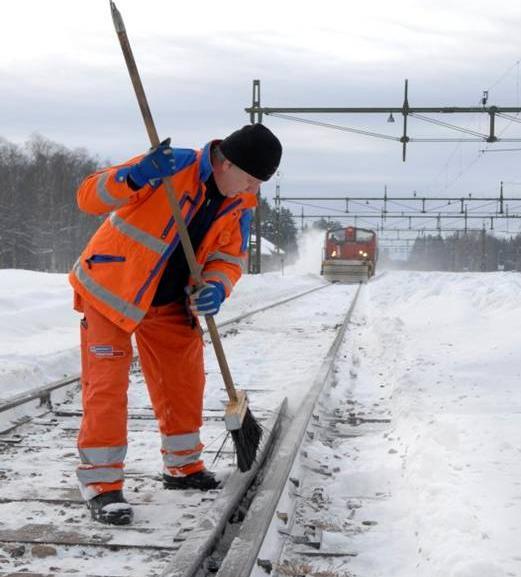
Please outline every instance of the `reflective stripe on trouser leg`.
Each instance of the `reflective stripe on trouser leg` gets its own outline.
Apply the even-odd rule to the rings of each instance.
[[[165,470],[168,474],[176,476],[181,476],[194,473],[202,469],[204,465],[200,458],[203,445],[200,441],[199,432],[167,436],[162,434],[162,452]]]
[[[122,489],[123,485],[123,464],[126,452],[126,446],[122,447],[95,448],[89,449],[87,448],[79,449],[80,456],[82,463],[77,469],[77,476],[79,481],[81,494],[87,500],[100,493]]]
[[[199,326],[193,327],[183,304],[174,303],[151,308],[136,330],[136,338],[142,369],[162,436],[162,451],[165,468],[170,474],[181,475],[192,474],[202,469],[204,465],[200,457],[203,446],[200,442],[199,431],[202,424],[202,415],[204,384],[203,343]]]
[[[127,418],[127,400],[128,378],[132,354],[130,335],[108,320],[87,303],[84,303],[85,318],[81,324],[82,376],[82,393],[83,415],[78,440],[78,446],[81,463],[77,470],[77,475],[84,498],[88,499],[102,492],[119,489],[123,487],[123,464],[126,452]]]

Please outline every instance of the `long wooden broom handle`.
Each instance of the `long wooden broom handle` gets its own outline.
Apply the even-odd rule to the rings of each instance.
[[[135,92],[152,148],[161,145],[157,132],[131,48],[122,17],[114,2],[110,0],[110,5],[115,28]],[[183,248],[191,274],[198,286],[202,285],[201,266],[197,263],[194,251],[180,207],[176,197],[171,177],[161,179],[166,189],[168,201],[173,214]],[[226,388],[230,401],[237,402],[238,398],[214,318],[206,314],[205,319]]]

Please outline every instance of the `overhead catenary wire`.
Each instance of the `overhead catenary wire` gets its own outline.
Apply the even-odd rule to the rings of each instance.
[[[503,118],[512,122],[514,122],[521,123],[521,118],[520,118],[517,116],[512,116],[508,114],[499,112],[496,112],[496,116]]]
[[[519,106],[520,97],[519,99],[520,92],[519,90],[520,82],[519,65],[521,60],[517,59],[512,66],[509,66],[506,70],[493,84],[489,86],[485,92],[488,94],[493,88],[502,82],[515,67],[517,67],[516,86],[516,105]],[[436,175],[433,180],[436,182],[442,173],[448,169],[449,165],[461,146],[461,141],[459,141],[450,154],[441,169]],[[478,158],[473,159],[465,168],[461,170],[452,181],[446,183],[443,190],[447,190],[465,174],[482,156],[478,156]],[[482,155],[488,152],[504,152],[518,149],[491,149],[489,144],[485,149],[481,149],[478,153]],[[475,122],[476,115],[474,114],[470,122]],[[496,112],[497,117],[506,114]],[[432,186],[428,186],[426,190],[432,190]]]
[[[318,121],[280,113],[268,112],[264,113],[268,115],[279,118],[327,128],[369,136],[382,139],[386,139],[396,141],[400,141],[401,138],[380,133],[347,127],[335,124]]]
[[[497,204],[500,199],[486,199],[481,203],[479,198],[470,196],[467,198],[463,197],[456,199],[449,199],[441,204],[424,208],[420,210],[416,207],[400,203],[391,199],[387,200],[387,208],[374,205],[375,199],[364,201],[349,199],[343,199],[339,198],[338,201],[344,200],[348,200],[351,206],[356,206],[368,211],[374,211],[374,218],[378,218],[382,215],[396,216],[398,212],[405,217],[420,215],[432,215],[432,217],[440,217],[461,215],[463,219],[463,205],[468,214],[477,213]],[[359,213],[350,209],[327,206],[310,202],[303,200],[284,198],[284,202],[298,206],[333,212],[343,215],[358,217]],[[510,214],[505,214],[504,218],[517,218],[516,212],[518,205],[510,205]],[[498,210],[484,215],[482,215],[484,218],[495,217],[504,214]],[[393,210],[388,205],[393,205],[404,210]],[[291,215],[295,218],[302,218],[302,215]],[[385,202],[383,198],[375,201],[380,203]],[[420,202],[423,198],[412,199]]]
[[[487,92],[489,92],[503,81],[511,72],[516,66],[518,70],[517,82],[518,90],[517,97],[519,103],[519,66],[521,62],[521,59],[518,59],[511,65],[507,68],[503,74],[491,85],[487,88]]]
[[[485,140],[487,137],[487,135],[473,130],[457,126],[450,123],[444,122],[437,119],[428,117],[421,114],[410,112],[408,116],[430,123],[445,127],[468,134],[474,135],[480,139]]]
[[[509,148],[499,149],[496,148],[492,149],[484,149],[479,151],[482,153],[489,153],[508,152],[521,151],[521,148]]]
[[[491,148],[491,144],[488,144],[484,149],[480,149],[477,156],[459,172],[453,180],[445,185],[444,190],[447,190],[455,184],[463,175],[475,165],[477,161],[483,159],[483,154],[491,152],[505,152],[517,149],[499,149]],[[516,86],[516,103],[519,107],[520,95],[520,69],[519,67],[521,59],[517,59],[512,65],[508,67],[502,75],[492,84],[485,91],[487,94],[498,85],[511,73],[513,69],[517,67]],[[500,116],[506,119],[508,118],[511,122],[500,132],[500,136],[510,126],[512,122],[521,122],[515,117],[519,117],[519,112],[513,117],[502,112],[495,111],[496,116]],[[453,151],[446,162],[443,168],[434,179],[436,180],[443,171],[447,168],[455,153],[459,150],[460,144],[458,144]]]
[[[299,206],[307,207],[322,210],[331,210],[343,214],[347,211],[341,209],[326,207],[314,204],[296,201],[285,201],[287,202],[295,204]]]
[[[458,146],[452,154],[451,159],[461,142],[482,142],[488,140],[492,137],[484,133],[468,128],[461,127],[436,119],[430,118],[416,112],[409,112],[408,115],[414,118],[466,134],[472,138],[415,138],[407,137],[407,142],[457,142]],[[365,135],[377,138],[382,138],[395,141],[399,140],[403,142],[404,137],[400,138],[385,134],[362,130],[321,121],[317,121],[273,111],[265,110],[266,114],[289,120],[322,127],[331,128],[342,131]],[[491,141],[489,145],[485,150],[479,152],[477,156],[469,163],[461,169],[452,182],[445,185],[445,191],[458,180],[480,160],[484,152],[490,148]],[[503,134],[513,122],[518,122],[517,118],[497,113],[495,107],[491,107],[491,115],[498,114],[510,123],[500,131],[499,136]],[[384,217],[388,210],[370,206],[365,202],[367,210],[375,212],[375,216]],[[431,213],[444,209],[451,204],[450,201],[441,205],[422,210],[423,213]],[[501,138],[494,136],[494,142],[501,140],[507,142],[518,142],[519,138]],[[402,207],[406,210],[414,210],[410,206],[395,202],[394,206]],[[339,214],[350,212],[346,204],[346,210],[331,209]],[[362,206],[362,203],[357,203],[351,199],[346,199],[354,205]],[[444,166],[448,167],[449,160]],[[493,127],[490,134],[493,135]],[[322,210],[324,207],[316,207]],[[480,210],[476,208],[470,211]],[[388,202],[392,205],[393,201]]]
[[[464,108],[448,107],[436,109],[432,108],[409,108],[407,102],[407,83],[406,85],[406,98],[403,109],[396,110],[412,118],[460,132],[472,138],[417,138],[406,136],[401,137],[334,124],[295,116],[295,112],[316,112],[325,113],[348,112],[382,112],[384,109],[376,108],[369,109],[361,108],[332,109],[308,108],[288,108],[284,109],[268,108],[262,109],[265,114],[284,119],[312,125],[384,139],[404,142],[456,142],[458,145],[445,165],[446,168],[462,142],[478,142],[489,141],[488,147],[478,152],[476,157],[460,169],[455,178],[445,184],[445,190],[451,187],[479,161],[490,147],[492,143],[501,140],[507,142],[518,142],[520,138],[500,138],[513,122],[521,122],[518,118],[519,110],[513,106],[504,110],[515,112],[517,116],[512,116],[501,111],[501,107],[491,106],[487,108],[485,99],[481,100],[477,107]],[[488,113],[491,118],[490,130],[488,134],[482,131],[456,125],[425,116],[422,112],[457,112],[459,111]],[[502,118],[508,122],[496,136],[494,130],[494,117]],[[518,70],[517,83],[518,89],[517,93],[519,102],[519,59],[502,75],[501,80],[517,65]],[[421,211],[427,213],[445,209],[450,202],[444,204]],[[394,206],[402,207],[406,210],[413,210],[410,205],[395,203]],[[350,212],[346,205],[345,211],[338,209],[331,209],[339,214]],[[380,212],[377,207],[367,206],[368,211]],[[345,199],[356,207],[357,203],[351,199]],[[470,212],[476,212],[480,208],[473,208]],[[254,106],[260,106],[260,102],[254,102]],[[515,150],[513,149],[499,149],[503,150]],[[483,97],[488,98],[488,94]],[[385,214],[386,210],[381,211]]]
[[[486,100],[482,99],[477,107],[459,107],[419,108],[409,107],[407,100],[407,80],[406,83],[406,93],[403,108],[309,108],[260,108],[260,100],[253,103],[253,107],[245,110],[251,114],[257,109],[264,114],[288,120],[377,138],[402,142],[404,149],[403,157],[405,161],[405,145],[410,142],[422,142],[426,143],[445,142],[457,142],[457,146],[445,164],[444,170],[448,168],[449,163],[459,147],[460,142],[479,142],[488,141],[489,145],[485,149],[478,151],[478,156],[459,170],[458,174],[444,186],[445,191],[451,187],[478,162],[489,149],[491,144],[499,141],[512,142],[519,142],[520,138],[500,138],[513,122],[518,122],[517,118],[507,115],[495,106],[486,107]],[[380,113],[385,110],[390,110],[404,113],[404,123],[408,117],[414,118],[466,134],[474,138],[434,138],[412,137],[405,134],[401,137],[324,122],[295,116],[295,112],[314,113],[371,112]],[[490,114],[491,118],[490,131],[488,135],[469,128],[462,127],[425,116],[419,112],[436,112],[440,113],[453,112],[477,112]],[[494,131],[494,119],[497,115],[510,122],[496,135]],[[519,102],[519,59],[504,74],[502,78],[516,66],[518,67],[517,84],[517,94]],[[518,107],[510,107],[505,110],[514,112],[519,115]],[[501,149],[507,151],[513,149]]]
[[[270,116],[311,125],[343,131],[381,139],[391,140],[399,142],[403,140],[401,137],[354,128],[336,124],[313,120],[286,114],[266,111],[265,114]],[[436,124],[476,136],[475,138],[437,138],[431,137],[427,138],[421,137],[407,137],[408,142],[426,143],[445,142],[481,142],[486,141],[487,135],[459,127],[420,115],[416,113],[409,112],[408,115],[415,118]],[[519,139],[512,139],[512,141],[519,141]]]

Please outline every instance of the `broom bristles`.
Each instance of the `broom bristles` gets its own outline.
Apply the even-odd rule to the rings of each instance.
[[[262,429],[248,407],[243,418],[242,426],[238,429],[231,431],[232,438],[236,449],[238,467],[241,472],[246,472],[251,468],[256,458],[262,435]]]

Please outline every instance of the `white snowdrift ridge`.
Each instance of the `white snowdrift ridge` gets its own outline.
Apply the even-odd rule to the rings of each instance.
[[[518,274],[391,273],[368,287],[358,318],[363,328],[351,343],[361,359],[352,398],[363,401],[364,397],[388,404],[393,422],[390,432],[356,442],[359,457],[343,481],[347,487],[357,482],[362,490],[369,488],[391,493],[391,498],[366,506],[365,515],[378,521],[377,527],[353,541],[353,546],[363,551],[353,564],[364,575],[381,575],[407,577],[498,577],[520,575],[521,509],[521,401],[519,348],[521,340],[521,303],[518,297],[521,279]]]

